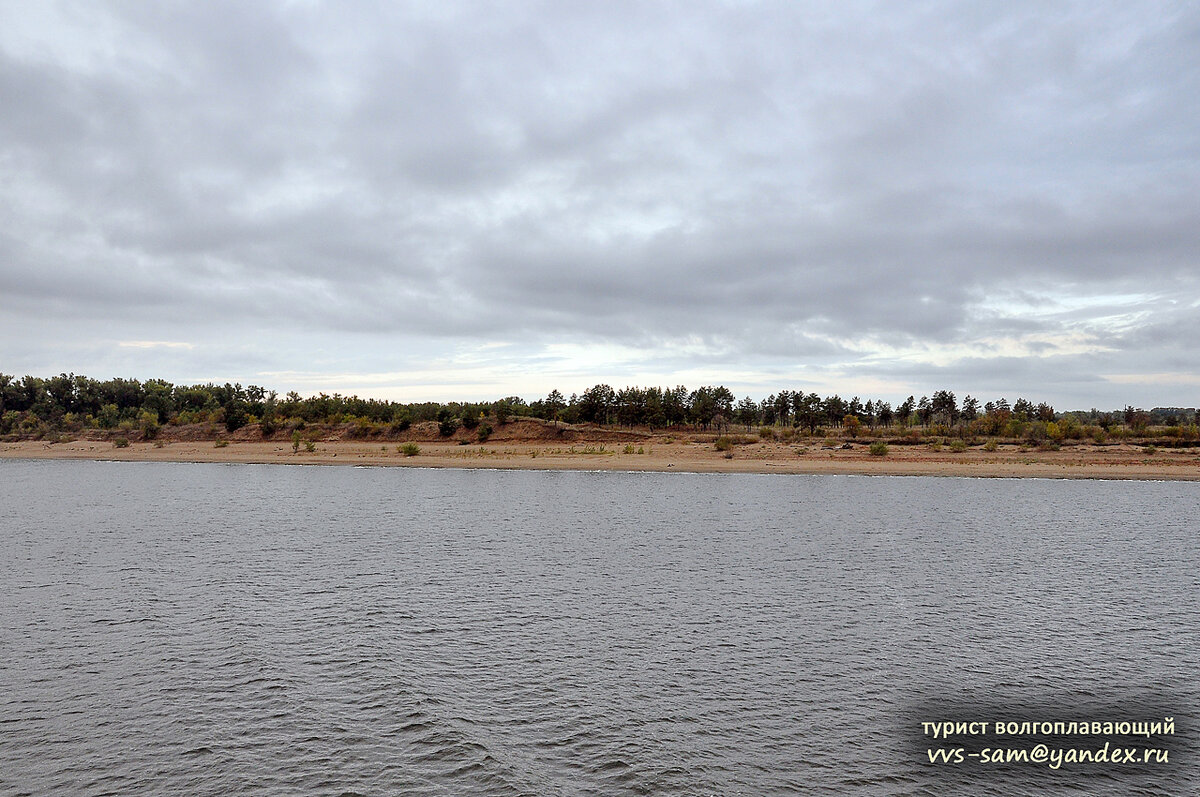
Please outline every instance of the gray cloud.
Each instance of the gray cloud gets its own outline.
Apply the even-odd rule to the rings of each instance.
[[[1091,403],[1131,390],[1129,375],[1144,372],[1160,403],[1195,403],[1190,353],[1200,299],[1198,161],[1200,12],[1171,4],[933,4],[914,9],[884,4],[693,4],[686,9],[638,4],[510,3],[501,10],[454,4],[63,4],[37,8],[6,2],[7,31],[0,32],[0,328],[0,370],[97,372],[113,363],[145,377],[221,376],[253,382],[255,373],[312,371],[377,374],[506,342],[533,390],[555,376],[558,344],[628,356],[596,362],[597,379],[720,372],[751,389],[773,380],[836,380],[915,393],[926,382]],[[191,349],[111,349],[128,340],[187,341]],[[499,393],[525,390],[516,376],[502,384],[485,374]],[[309,356],[314,345],[355,355]]]

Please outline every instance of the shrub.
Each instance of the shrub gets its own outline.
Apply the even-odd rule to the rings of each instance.
[[[478,414],[469,410],[462,413],[461,425],[468,430],[474,430],[480,423],[480,419]]]
[[[218,438],[214,443],[214,448],[223,448],[228,446],[230,441]]]
[[[733,440],[727,436],[717,437],[714,443],[715,450],[720,451],[730,451],[733,446]]]
[[[1142,449],[1145,454],[1151,455],[1155,454],[1158,450],[1156,446],[1152,444],[1148,444]]]
[[[949,446],[949,450],[954,453],[962,453],[966,451],[968,447],[966,442],[961,439],[954,439]]]
[[[477,438],[480,443],[486,442],[490,437],[493,431],[491,425],[485,422],[479,424],[477,431]]]
[[[991,452],[995,452],[998,448],[998,443],[995,438],[991,438],[984,444],[983,449],[986,451]]]
[[[623,449],[623,453],[628,455],[635,453],[635,447],[631,444],[626,444]]]
[[[128,439],[124,437],[118,437],[113,440],[114,447],[119,448],[124,448],[129,447],[130,443]]]
[[[882,457],[887,455],[889,451],[889,446],[884,442],[878,441],[871,444],[869,448],[869,453],[873,456],[877,456]]]
[[[411,417],[406,413],[398,413],[392,417],[390,428],[393,433],[400,433],[409,429],[411,425]]]
[[[407,457],[417,456],[421,452],[417,443],[409,442],[398,446],[397,451]]]
[[[0,433],[9,433],[19,424],[20,418],[20,414],[15,411],[10,410],[0,415]]]
[[[861,428],[861,423],[857,416],[851,415],[846,415],[843,419],[843,428],[848,435],[853,438],[857,438]]]
[[[148,440],[154,439],[157,435],[159,431],[158,414],[148,411],[143,411],[139,416],[139,420],[143,437],[143,439]]]
[[[116,427],[120,419],[118,405],[110,403],[102,406],[97,416],[97,422],[101,428],[107,429]]]
[[[458,420],[452,416],[448,410],[444,408],[438,412],[438,428],[440,436],[445,437],[450,437],[457,431],[458,425]]]
[[[1064,439],[1081,439],[1088,433],[1088,429],[1083,426],[1072,416],[1068,415],[1064,415],[1059,418],[1057,425],[1059,426]]]
[[[292,438],[291,437],[293,452],[297,454],[302,441],[301,435],[299,431],[293,431]]]
[[[941,451],[942,447],[942,441],[935,438],[929,442],[927,446],[928,450],[936,452]]]
[[[354,439],[367,438],[374,430],[374,424],[368,417],[360,417],[355,419],[350,423],[352,424],[345,434]]]
[[[1012,439],[1016,439],[1021,437],[1025,433],[1026,425],[1017,419],[1013,418],[1006,423],[1001,436]]]
[[[764,426],[759,428],[758,433],[760,438],[764,440],[773,440],[776,436],[775,430],[770,427]]]
[[[311,453],[315,452],[316,448],[316,441],[308,440],[304,442],[304,445],[306,452]]]

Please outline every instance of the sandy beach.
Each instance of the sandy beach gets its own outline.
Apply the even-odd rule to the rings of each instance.
[[[466,445],[454,442],[421,442],[417,456],[404,456],[395,442],[345,441],[318,441],[314,451],[293,451],[291,444],[280,441],[232,441],[220,448],[212,441],[136,442],[120,449],[108,441],[84,440],[51,444],[39,441],[0,443],[0,458],[113,460],[122,461],[192,462],[464,468],[649,471],[668,472],[899,475],[1169,480],[1200,480],[1200,454],[1194,449],[1160,449],[1151,455],[1136,446],[1075,446],[1056,451],[1021,451],[1010,445],[991,452],[976,447],[960,453],[930,450],[922,446],[892,446],[885,457],[871,456],[865,443],[853,444],[848,448],[760,441],[736,446],[729,457],[708,442],[668,441],[664,438],[635,444],[583,442],[561,443],[505,441]]]

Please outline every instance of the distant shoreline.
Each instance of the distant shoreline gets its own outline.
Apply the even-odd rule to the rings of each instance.
[[[107,441],[78,440],[52,444],[36,441],[0,443],[0,459],[70,459],[149,462],[191,462],[545,470],[599,470],[660,472],[882,475],[1200,481],[1200,455],[1194,449],[1162,450],[1150,455],[1135,446],[1073,447],[1057,451],[973,450],[959,453],[931,451],[923,447],[891,447],[886,457],[871,456],[865,444],[848,448],[800,447],[777,443],[752,443],[735,447],[731,459],[708,443],[646,441],[628,453],[622,444],[559,443],[503,441],[490,444],[419,443],[419,454],[406,457],[395,444],[365,441],[318,441],[315,451],[293,451],[292,445],[277,441],[233,441],[219,448],[213,441],[136,442],[120,448]]]

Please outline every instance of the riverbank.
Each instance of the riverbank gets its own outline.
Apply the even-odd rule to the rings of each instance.
[[[935,451],[923,446],[891,446],[886,456],[871,456],[867,444],[851,444],[849,448],[762,442],[739,445],[726,452],[717,451],[712,443],[663,439],[632,444],[519,442],[505,441],[490,444],[420,443],[417,455],[405,456],[398,445],[363,441],[321,441],[310,451],[277,441],[180,441],[134,442],[123,448],[106,441],[82,440],[58,443],[31,441],[0,443],[0,458],[287,464],[471,468],[821,474],[905,475],[1166,480],[1200,480],[1200,454],[1194,449],[1160,449],[1151,454],[1137,446],[1074,446],[1055,451],[1022,451],[1014,446],[1001,446],[994,452],[975,447],[962,452]]]

